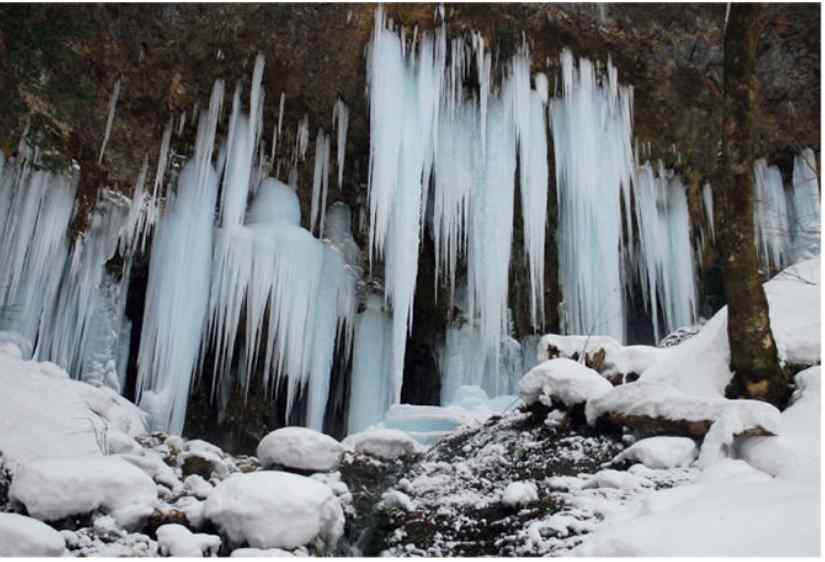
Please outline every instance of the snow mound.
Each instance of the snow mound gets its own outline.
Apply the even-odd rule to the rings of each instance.
[[[540,339],[537,348],[537,359],[539,363],[559,357],[573,359],[578,359],[585,353],[591,357],[603,349],[605,353],[603,365],[599,370],[603,376],[611,376],[619,373],[623,374],[634,373],[640,374],[664,356],[665,350],[649,346],[623,346],[616,340],[608,336],[562,335],[547,334]]]
[[[637,476],[631,473],[609,469],[605,469],[598,472],[591,477],[582,487],[582,489],[612,488],[617,489],[636,489],[642,487],[642,480]]]
[[[0,557],[46,557],[61,556],[65,549],[65,543],[60,533],[49,526],[33,518],[11,513],[0,513]]]
[[[279,557],[294,557],[294,554],[286,550],[276,548],[270,549],[241,548],[233,551],[230,556],[243,558],[258,557],[274,558]]]
[[[590,400],[599,398],[612,390],[613,386],[603,377],[598,372],[570,359],[564,358],[556,358],[541,363],[524,375],[519,384],[519,393],[525,404],[529,405],[546,396],[559,401],[569,408]]]
[[[532,482],[516,481],[510,483],[504,490],[502,494],[502,503],[514,508],[524,506],[530,503],[538,500],[538,493],[536,485]]]
[[[140,469],[116,456],[101,457],[91,456],[66,459],[47,459],[26,463],[15,474],[9,492],[10,499],[22,503],[30,516],[43,521],[59,520],[69,516],[85,514],[100,509],[109,514],[125,529],[137,529],[153,511],[157,496],[155,483]]]
[[[697,445],[692,439],[684,437],[658,436],[640,440],[618,455],[612,462],[632,461],[638,462],[651,469],[665,469],[689,466],[697,456]]]
[[[802,365],[812,365],[821,361],[820,291],[820,258],[815,258],[797,264],[785,270],[763,285],[769,304],[771,326],[781,360],[786,363]],[[727,308],[725,307],[710,319],[696,336],[679,345],[661,350],[660,359],[641,374],[641,381],[668,384],[690,394],[709,397],[722,397],[733,375],[729,368],[730,352],[727,336]],[[697,358],[701,358],[701,369],[697,369]]]
[[[46,458],[62,458],[102,454],[108,440],[117,431],[130,437],[145,432],[144,417],[139,409],[110,389],[103,387],[98,388],[82,382],[70,380],[64,371],[52,363],[44,363],[22,360],[6,353],[0,353],[0,413],[0,447],[12,468],[23,462]],[[58,370],[61,376],[54,376]]]
[[[244,474],[240,473],[234,474],[219,484],[211,493],[205,505],[205,515],[233,544],[240,545],[245,543],[254,548],[276,548],[291,549],[317,540],[324,549],[333,549],[343,532],[344,516],[340,503],[328,486],[313,479],[280,471],[263,471]]]
[[[748,438],[738,445],[738,450],[742,458],[755,467],[776,477],[818,483],[820,476],[820,431],[821,425],[820,402],[820,366],[804,370],[796,375],[797,390],[792,403],[782,414],[782,433],[776,436]]]
[[[288,468],[321,472],[327,472],[336,470],[341,460],[344,449],[338,441],[327,435],[311,429],[300,427],[284,427],[267,434],[257,447],[257,456],[265,469],[275,465],[279,465]]]
[[[371,455],[386,460],[392,460],[402,457],[416,454],[419,450],[420,446],[417,441],[406,432],[394,429],[370,429],[370,430],[348,436],[343,442],[344,446],[348,447],[357,452]]]
[[[159,551],[162,556],[183,557],[199,557],[216,555],[222,541],[218,536],[200,533],[196,534],[192,532],[184,526],[179,524],[166,524],[160,526],[156,532]]]
[[[779,411],[769,403],[753,400],[729,400],[722,398],[704,398],[686,394],[675,388],[667,385],[639,381],[614,387],[611,391],[600,398],[588,402],[586,406],[587,421],[592,425],[601,415],[610,414],[626,418],[643,418],[668,420],[676,422],[693,422],[707,426],[718,420],[723,419],[738,433],[759,429],[771,434],[777,434],[781,425],[781,417]]]

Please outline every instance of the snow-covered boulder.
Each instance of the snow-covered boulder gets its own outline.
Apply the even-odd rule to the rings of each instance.
[[[392,429],[374,429],[348,436],[343,442],[344,446],[348,447],[357,452],[371,455],[386,460],[392,460],[402,457],[416,454],[420,447],[417,441],[404,431]]]
[[[341,460],[344,450],[343,446],[335,439],[327,435],[314,430],[302,427],[285,427],[268,433],[257,447],[257,456],[265,469],[274,466],[317,472],[327,472],[336,470]]]
[[[206,499],[210,495],[214,488],[210,483],[200,476],[195,474],[186,477],[183,483],[184,489],[190,494],[200,499]]]
[[[109,514],[125,529],[137,529],[153,511],[157,497],[155,483],[140,469],[116,456],[90,456],[65,459],[51,459],[28,462],[15,473],[9,493],[10,500],[22,503],[30,516],[43,521],[59,520],[69,516],[86,514],[99,509]]]
[[[205,515],[232,544],[240,545],[245,543],[254,548],[277,548],[290,549],[316,541],[323,550],[333,549],[343,532],[344,516],[340,503],[329,487],[313,479],[280,471],[262,471],[247,474],[235,473],[215,487],[205,504]]]
[[[60,533],[51,527],[33,518],[11,513],[0,513],[0,557],[48,557],[61,556],[65,549],[65,543]]]
[[[12,468],[27,461],[46,458],[62,458],[103,454],[111,436],[121,440],[122,435],[133,436],[145,432],[144,415],[136,406],[107,388],[97,388],[85,383],[69,379],[63,370],[52,363],[22,360],[6,353],[0,353],[0,424],[0,448]],[[54,375],[59,370],[60,376]]]
[[[642,463],[646,467],[654,469],[665,469],[688,466],[697,457],[698,449],[694,440],[686,437],[664,436],[658,436],[640,440],[622,452],[613,460],[614,464],[626,461]]]
[[[594,424],[599,417],[606,416],[614,423],[630,426],[644,431],[667,432],[698,437],[705,435],[713,423],[723,417],[729,422],[728,426],[735,428],[735,434],[778,434],[781,423],[780,411],[768,403],[752,400],[729,400],[722,398],[706,398],[686,394],[669,385],[644,382],[640,381],[615,387],[600,398],[588,401],[586,407],[587,423]]]
[[[557,358],[542,362],[522,377],[519,386],[519,393],[525,404],[530,405],[544,397],[560,402],[569,408],[584,403],[589,400],[599,398],[612,390],[613,386],[597,372],[573,360],[564,358]]]
[[[663,350],[649,346],[623,346],[617,341],[609,336],[567,335],[547,334],[540,339],[537,348],[537,357],[538,363],[557,358],[566,358],[578,361],[584,356],[586,365],[594,369],[604,376],[608,377],[619,374],[628,374],[633,373],[640,374],[657,361],[663,356]]]
[[[219,447],[204,440],[196,439],[185,442],[183,451],[176,456],[177,462],[184,476],[196,474],[208,480],[213,475],[222,480],[232,472],[231,462],[228,462],[227,456]]]
[[[538,500],[538,492],[535,483],[527,481],[515,481],[507,485],[502,494],[502,503],[508,506],[515,508],[521,507]]]
[[[790,406],[782,412],[782,431],[778,436],[746,438],[737,448],[742,458],[755,467],[773,476],[819,484],[821,460],[820,455],[821,418],[820,407],[821,381],[820,376],[821,368],[817,366],[805,370],[797,374],[795,378],[797,389]]]
[[[595,474],[583,485],[582,489],[610,488],[619,489],[636,489],[642,487],[642,480],[636,475],[631,473],[609,469],[599,471]]]
[[[220,537],[214,535],[199,533],[195,534],[181,524],[166,524],[160,526],[156,532],[159,551],[162,556],[183,557],[199,557],[216,555],[221,543]]]

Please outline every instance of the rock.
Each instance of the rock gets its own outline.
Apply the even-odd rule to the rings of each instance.
[[[403,457],[415,455],[418,451],[419,447],[418,443],[404,431],[390,429],[375,429],[348,436],[343,443],[357,452],[374,456],[384,460],[392,460]]]
[[[33,518],[11,513],[0,513],[0,557],[32,557],[36,556],[48,557],[61,556],[65,549],[65,543],[60,533],[49,526]]]
[[[10,498],[24,505],[29,515],[42,521],[53,521],[72,516],[86,514],[98,509],[110,514],[123,528],[132,529],[140,527],[151,514],[157,499],[156,485],[143,471],[118,457],[93,456],[64,459],[42,460],[26,463],[16,473],[10,491]]]
[[[663,433],[698,438],[707,434],[713,423],[724,416],[730,427],[736,427],[736,435],[770,435],[778,433],[781,422],[780,412],[770,404],[753,400],[731,400],[720,398],[711,398],[689,395],[667,384],[639,381],[614,387],[600,398],[587,401],[586,416],[589,424],[594,424],[603,417],[613,424],[627,426],[647,434],[659,434]]]
[[[226,455],[219,447],[202,440],[193,440],[185,442],[184,451],[177,454],[176,460],[184,477],[194,474],[198,475],[207,480],[211,478],[213,474],[220,479],[224,478],[230,473],[230,469],[225,460]]]
[[[559,402],[568,408],[583,404],[589,400],[599,398],[609,392],[612,388],[610,382],[594,370],[572,360],[564,358],[556,358],[541,363],[524,375],[519,384],[519,394],[527,406],[531,405],[537,401],[543,396]]]
[[[309,478],[281,471],[261,471],[247,474],[234,474],[219,484],[206,502],[205,515],[233,545],[247,544],[256,548],[277,548],[290,549],[314,542],[323,552],[332,550],[343,533],[344,517],[340,503],[328,486]]]
[[[516,481],[510,483],[504,490],[502,494],[502,503],[511,507],[516,508],[525,506],[533,502],[538,501],[538,492],[536,486],[533,482]]]
[[[341,460],[344,449],[338,441],[329,436],[311,429],[300,427],[285,427],[269,433],[259,444],[257,450],[257,455],[263,468],[268,468],[273,466],[315,472],[330,472],[336,470]]]
[[[698,449],[694,440],[684,437],[660,436],[640,440],[618,455],[612,462],[614,464],[625,461],[638,462],[649,468],[656,469],[666,469],[687,466],[691,464],[698,454]]]
[[[178,524],[167,524],[158,528],[156,532],[159,551],[161,555],[176,557],[199,557],[216,555],[222,541],[218,536],[207,534],[195,534],[185,527]]]

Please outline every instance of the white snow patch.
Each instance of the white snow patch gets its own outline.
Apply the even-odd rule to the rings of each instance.
[[[65,545],[63,538],[60,533],[49,526],[33,518],[13,513],[0,513],[0,557],[47,557],[60,556],[64,553]]]
[[[279,465],[290,468],[323,472],[334,471],[339,465],[344,449],[338,441],[327,435],[311,429],[300,427],[285,427],[268,433],[257,447],[257,455],[264,469],[274,465]]]
[[[607,488],[624,489],[634,489],[642,487],[642,480],[637,476],[631,473],[609,469],[605,469],[594,474],[582,487],[582,489]]]
[[[327,486],[312,479],[279,471],[262,471],[245,474],[234,474],[219,484],[211,494],[205,505],[205,515],[235,544],[245,543],[256,548],[294,548],[317,540],[327,548],[333,547],[343,533],[344,517],[339,501]]]
[[[684,437],[659,436],[640,440],[616,456],[612,463],[624,461],[636,461],[651,469],[664,469],[688,466],[697,456],[697,445],[692,439]]]
[[[195,534],[181,524],[166,524],[159,527],[156,532],[159,551],[162,556],[183,557],[199,557],[216,555],[222,541],[218,536],[200,533]]]
[[[120,458],[113,456],[106,457],[91,456],[68,459],[51,459],[28,462],[16,471],[9,492],[10,499],[22,503],[32,517],[45,521],[53,521],[73,515],[85,514],[100,509],[110,514],[123,527],[129,529],[139,528],[143,520],[151,514],[156,503],[156,488],[154,483],[143,471]]]
[[[516,481],[507,485],[502,494],[502,502],[506,505],[513,507],[525,506],[530,503],[538,500],[538,491],[534,482]]]
[[[612,390],[613,386],[596,371],[570,359],[562,358],[557,358],[540,363],[521,378],[519,393],[525,404],[529,405],[540,399],[542,395],[561,401],[566,406],[571,407],[603,396]]]

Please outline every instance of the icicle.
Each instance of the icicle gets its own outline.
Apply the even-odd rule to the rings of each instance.
[[[311,206],[310,225],[310,231],[315,232],[317,223],[319,235],[323,232],[329,176],[329,165],[330,145],[329,136],[325,134],[324,129],[319,128],[316,138],[316,142]]]
[[[338,186],[339,190],[342,188],[343,176],[349,120],[349,110],[346,104],[339,97],[336,101],[333,112],[333,126],[337,133],[337,142],[336,149],[338,177]]]
[[[207,316],[209,300],[212,253],[213,222],[218,188],[217,173],[210,163],[214,149],[215,132],[224,94],[223,82],[217,81],[214,86],[208,114],[202,115],[198,130],[194,157],[185,165],[179,177],[176,194],[171,196],[154,236],[138,363],[138,382],[137,391],[141,407],[151,414],[153,426],[179,434],[183,427],[190,384],[200,345],[201,335]]]
[[[710,183],[706,182],[703,186],[702,193],[702,197],[705,215],[710,231],[712,240],[715,240],[715,229],[713,199],[713,195]]]
[[[272,152],[271,158],[274,162],[278,139],[279,139],[281,135],[283,118],[284,113],[285,95],[282,91],[280,98],[278,119],[277,123],[277,127],[274,131],[273,137]]]
[[[305,159],[306,153],[309,143],[309,120],[308,115],[305,115],[299,123],[296,133],[295,153],[294,154],[293,162],[296,163]]]
[[[120,92],[121,85],[121,81],[119,78],[115,84],[112,94],[110,98],[109,109],[105,130],[103,141],[102,141],[98,164],[102,164],[105,150],[109,140],[115,115],[116,106]]]
[[[815,153],[810,148],[806,148],[795,157],[792,177],[793,189],[791,202],[792,216],[792,242],[794,263],[820,254],[820,238],[821,234],[820,211],[820,200]]]
[[[633,185],[637,223],[639,228],[639,246],[637,272],[641,284],[645,307],[651,315],[655,340],[659,341],[660,337],[678,328],[694,324],[696,320],[697,302],[697,292],[693,250],[690,238],[689,214],[686,189],[672,171],[665,170],[660,161],[658,176],[654,174],[652,166],[647,162],[638,169]],[[663,315],[659,319],[660,309]]]
[[[625,332],[623,275],[619,248],[624,245],[620,199],[624,198],[626,212],[631,213],[628,192],[633,171],[633,158],[631,140],[631,120],[632,90],[618,85],[615,68],[608,64],[608,80],[606,85],[598,85],[592,62],[580,58],[577,70],[572,53],[565,50],[561,56],[563,98],[552,100],[549,107],[554,143],[560,222],[559,229],[560,283],[564,300],[563,328],[569,333],[609,335],[623,341]]]
[[[386,411],[393,402],[393,390],[387,375],[391,370],[392,354],[392,320],[388,314],[382,310],[382,300],[379,295],[369,294],[366,310],[358,315],[353,352],[350,398],[347,423],[347,432],[351,434],[363,431],[382,420]]]
[[[776,166],[768,166],[764,159],[758,159],[754,164],[754,225],[758,251],[761,262],[766,271],[766,275],[770,275],[770,270],[780,270],[789,264],[790,252],[790,226],[788,222],[788,210],[781,172]]]

